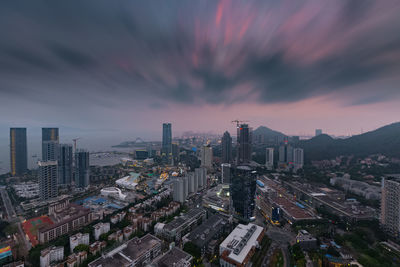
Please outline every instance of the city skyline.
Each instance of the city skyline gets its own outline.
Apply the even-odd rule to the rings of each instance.
[[[288,1],[251,1],[234,4],[229,1],[199,1],[191,3],[143,3],[139,4],[93,1],[64,3],[57,6],[44,1],[32,3],[27,1],[20,6],[13,2],[0,4],[0,31],[5,33],[0,44],[1,61],[0,112],[5,113],[12,108],[12,115],[0,119],[0,128],[62,126],[86,130],[121,131],[139,136],[150,135],[159,136],[159,123],[168,121],[174,124],[174,131],[211,129],[219,133],[232,128],[229,121],[236,118],[250,121],[253,126],[264,125],[288,134],[311,134],[318,128],[335,135],[355,134],[398,121],[399,105],[399,30],[399,2],[337,1],[326,5],[318,1],[298,1],[294,4]],[[20,106],[24,109],[13,109]]]
[[[0,1],[0,115],[0,250],[0,266],[132,267],[137,266],[167,267],[288,266],[400,266],[400,0],[344,0],[329,1],[313,0],[235,0],[148,1],[66,0]]]

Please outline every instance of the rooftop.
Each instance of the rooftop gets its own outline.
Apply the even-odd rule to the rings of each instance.
[[[196,208],[189,210],[187,213],[175,219],[169,223],[165,225],[165,230],[171,231],[174,230],[184,224],[189,220],[190,220],[199,215],[202,213],[206,213],[205,212],[203,209],[199,208]]]
[[[120,246],[109,252],[105,254],[101,257],[94,261],[88,264],[89,267],[95,267],[99,266],[104,267],[125,266],[130,264],[132,261],[136,260],[153,248],[161,244],[161,240],[150,234],[148,234],[140,239],[136,237],[132,239]]]
[[[251,223],[247,225],[239,224],[221,244],[220,247],[229,252],[226,256],[229,258],[240,264],[243,264],[247,256],[250,252],[252,248],[258,244],[258,239],[264,230],[262,227],[261,227]]]
[[[308,219],[310,219],[315,218],[310,214],[306,211],[307,210],[301,208],[291,201],[285,198],[281,197],[276,197],[274,200],[276,204],[278,204],[280,207],[282,209],[294,219],[297,220]]]
[[[202,247],[209,243],[214,237],[216,233],[220,231],[227,223],[227,221],[223,218],[217,215],[214,215],[211,217],[199,226],[192,231],[188,237],[188,239],[199,247],[201,248]]]
[[[55,222],[54,223],[54,224],[45,226],[40,228],[39,232],[47,231],[48,230],[66,223],[66,222],[71,221],[82,216],[84,216],[89,213],[90,213],[90,210],[74,203],[70,203],[68,206],[60,210],[56,210],[50,215],[51,221]]]
[[[193,257],[189,254],[182,250],[176,247],[173,247],[173,248],[156,260],[156,266],[161,267],[182,266],[184,265],[182,263],[186,262],[191,261]]]

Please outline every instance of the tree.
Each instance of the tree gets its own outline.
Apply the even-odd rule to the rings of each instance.
[[[105,234],[101,234],[99,237],[99,240],[102,241],[107,241],[108,239],[108,234],[107,233],[103,233]]]
[[[184,251],[185,251],[190,254],[195,258],[201,258],[201,252],[199,248],[193,243],[191,242],[186,242],[184,246]]]
[[[10,235],[11,235],[18,232],[18,226],[15,224],[9,224],[9,225],[5,227],[4,232],[5,234]]]
[[[80,244],[76,246],[73,250],[75,252],[79,252],[84,251],[88,252],[89,250],[89,245],[84,244]]]
[[[0,221],[0,229],[7,229],[7,228],[9,225],[9,223],[5,221]],[[6,237],[6,233],[5,230],[3,231],[4,230],[0,231],[0,237]]]

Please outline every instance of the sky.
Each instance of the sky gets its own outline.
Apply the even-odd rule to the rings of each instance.
[[[203,0],[181,1],[110,1],[96,0],[40,1],[16,1],[0,1],[0,131],[7,136],[9,127],[20,126],[37,128],[51,126],[92,133],[117,134],[152,139],[161,137],[161,122],[172,122],[174,135],[188,130],[219,133],[234,129],[232,119],[247,120],[254,128],[264,125],[287,134],[312,134],[317,127],[336,135],[358,134],[400,120],[400,0],[372,1],[367,0],[307,1],[209,1]]]

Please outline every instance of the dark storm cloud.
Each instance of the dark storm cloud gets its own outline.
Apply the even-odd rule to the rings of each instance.
[[[79,68],[83,68],[92,67],[95,65],[95,61],[93,59],[86,55],[78,51],[64,46],[59,44],[49,44],[49,49],[59,58],[65,62],[73,67]]]
[[[81,95],[102,106],[114,106],[111,101],[131,101],[155,103],[160,102],[173,103],[212,104],[256,101],[266,103],[299,101],[309,97],[336,94],[342,97],[351,92],[353,105],[382,101],[399,96],[393,89],[393,79],[400,71],[400,9],[398,1],[351,1],[344,0],[325,3],[318,1],[300,1],[295,4],[291,1],[220,1],[148,1],[144,2],[118,1],[0,1],[0,77],[6,86],[0,86],[0,94],[11,88],[25,88],[20,96],[36,101],[32,96],[37,93],[58,90],[69,95],[85,90],[86,95]],[[391,80],[382,88],[356,86],[383,79]]]

